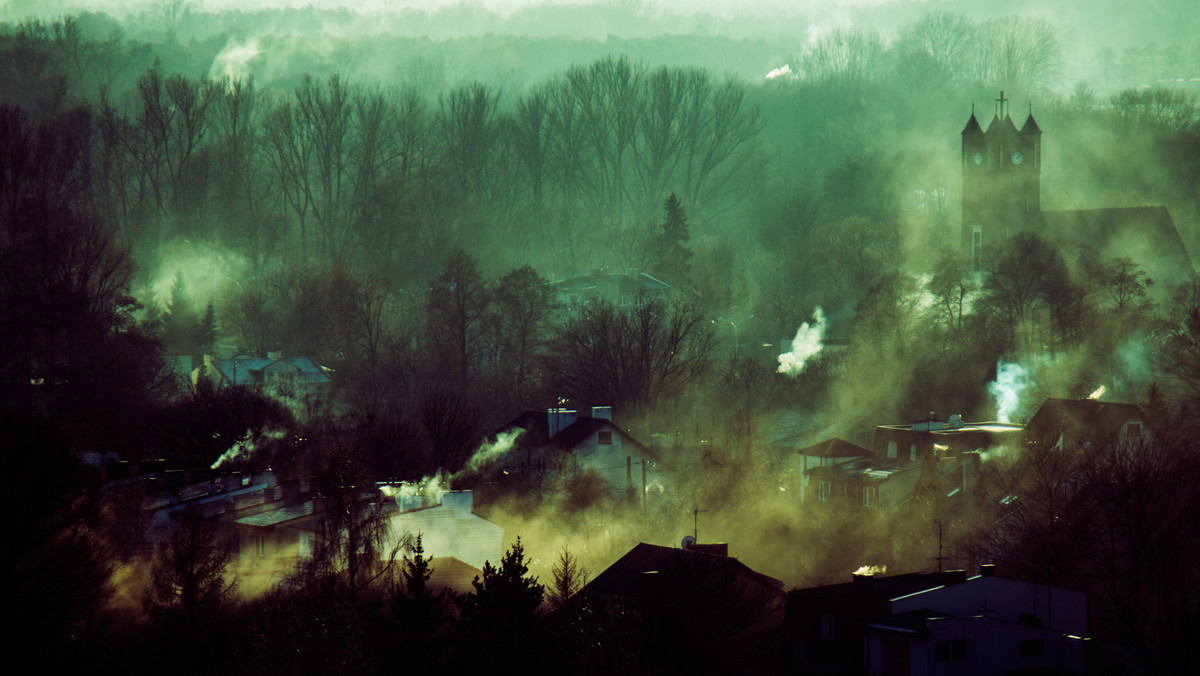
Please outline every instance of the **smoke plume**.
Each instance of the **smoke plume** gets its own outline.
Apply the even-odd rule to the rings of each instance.
[[[252,431],[248,429],[243,437],[239,439],[211,465],[209,469],[217,469],[227,463],[251,458],[258,449],[262,442],[268,440],[277,440],[282,438],[286,435],[286,431],[282,429],[269,429],[265,430],[255,438]]]
[[[1032,383],[1029,372],[1025,367],[1017,363],[1007,363],[1000,361],[997,365],[997,373],[996,380],[988,385],[988,390],[995,402],[997,411],[997,420],[1001,422],[1011,422],[1013,417],[1021,410],[1021,395]]]
[[[813,324],[806,322],[799,327],[791,345],[791,350],[778,356],[779,366],[776,372],[796,376],[803,372],[807,361],[814,356],[821,352],[826,327],[824,314],[821,307],[817,306],[813,314]]]

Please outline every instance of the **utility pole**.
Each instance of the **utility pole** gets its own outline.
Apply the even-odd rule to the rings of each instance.
[[[943,564],[945,557],[943,554],[943,539],[942,522],[939,520],[934,520],[938,527],[938,556],[931,558],[934,560],[938,561],[938,572],[940,573],[944,572],[943,568],[944,568]]]

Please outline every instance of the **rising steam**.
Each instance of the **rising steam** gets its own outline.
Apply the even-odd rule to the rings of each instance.
[[[803,372],[807,361],[814,356],[821,352],[826,325],[822,308],[817,306],[813,314],[813,324],[806,322],[799,327],[792,342],[790,352],[778,355],[779,366],[776,372],[796,376]]]
[[[217,469],[226,463],[250,458],[258,449],[261,443],[268,440],[277,440],[282,438],[286,435],[286,431],[282,429],[266,429],[256,438],[249,428],[243,437],[239,439],[211,465],[209,469]]]
[[[1013,417],[1021,410],[1021,395],[1032,383],[1029,372],[1025,367],[1017,363],[998,362],[996,380],[988,385],[988,391],[994,398],[997,410],[997,420],[1001,422],[1011,422]]]
[[[853,575],[881,575],[886,573],[887,567],[886,565],[863,565],[853,572]]]
[[[501,458],[511,450],[515,442],[525,430],[520,428],[499,434],[494,442],[489,443],[485,441],[474,453],[463,469],[467,472],[477,472],[494,461]]]

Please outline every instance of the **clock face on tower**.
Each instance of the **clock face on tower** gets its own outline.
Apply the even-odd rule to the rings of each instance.
[[[973,158],[974,164],[978,166],[982,164],[983,159],[983,155],[979,152],[975,152]]]
[[[1013,165],[1019,165],[1023,162],[1023,157],[1022,152],[1016,151],[1011,154],[1011,160]]]

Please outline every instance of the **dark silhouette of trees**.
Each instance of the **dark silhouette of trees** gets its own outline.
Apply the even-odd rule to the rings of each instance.
[[[589,574],[586,568],[582,567],[576,556],[572,554],[565,545],[561,551],[559,557],[552,570],[552,584],[547,595],[547,599],[552,609],[559,610],[573,601],[578,593],[587,583]]]
[[[687,246],[690,237],[685,208],[673,191],[665,201],[663,219],[656,241],[656,254],[654,258],[655,274],[675,285],[682,285],[689,277],[690,263],[693,253]]]
[[[714,347],[711,326],[707,320],[680,302],[669,306],[665,301],[641,299],[632,309],[622,309],[603,302],[588,303],[559,327],[550,342],[545,364],[548,381],[554,391],[573,400],[632,409],[642,409],[676,396],[708,369]]]
[[[491,664],[511,664],[521,661],[535,671],[544,657],[539,649],[543,639],[541,606],[544,599],[544,587],[530,574],[522,543],[519,537],[504,555],[498,566],[485,561],[482,577],[476,577],[472,583],[475,591],[455,599],[460,611],[460,646],[475,646],[469,650],[460,650],[456,657],[461,658],[463,666]]]
[[[221,632],[225,613],[232,607],[237,583],[236,576],[228,569],[232,556],[222,523],[184,510],[174,537],[155,560],[145,599],[146,606],[163,640],[180,645],[188,670],[201,671],[224,658]]]
[[[492,368],[499,391],[509,393],[519,406],[538,387],[537,358],[544,350],[550,327],[551,315],[554,305],[554,288],[531,266],[527,265],[507,272],[496,284],[488,306],[485,333],[491,342]]]
[[[427,344],[439,371],[452,375],[451,383],[456,391],[464,396],[468,393],[478,371],[480,353],[483,347],[482,332],[489,293],[480,273],[476,259],[461,248],[446,259],[441,271],[433,280],[426,300],[427,326]]]
[[[444,590],[435,593],[429,586],[432,570],[433,557],[425,557],[421,534],[417,534],[413,546],[412,556],[406,560],[402,568],[403,584],[395,586],[390,595],[391,611],[398,627],[401,653],[406,661],[417,668],[437,666],[444,657],[448,620],[447,613],[450,599]]]

